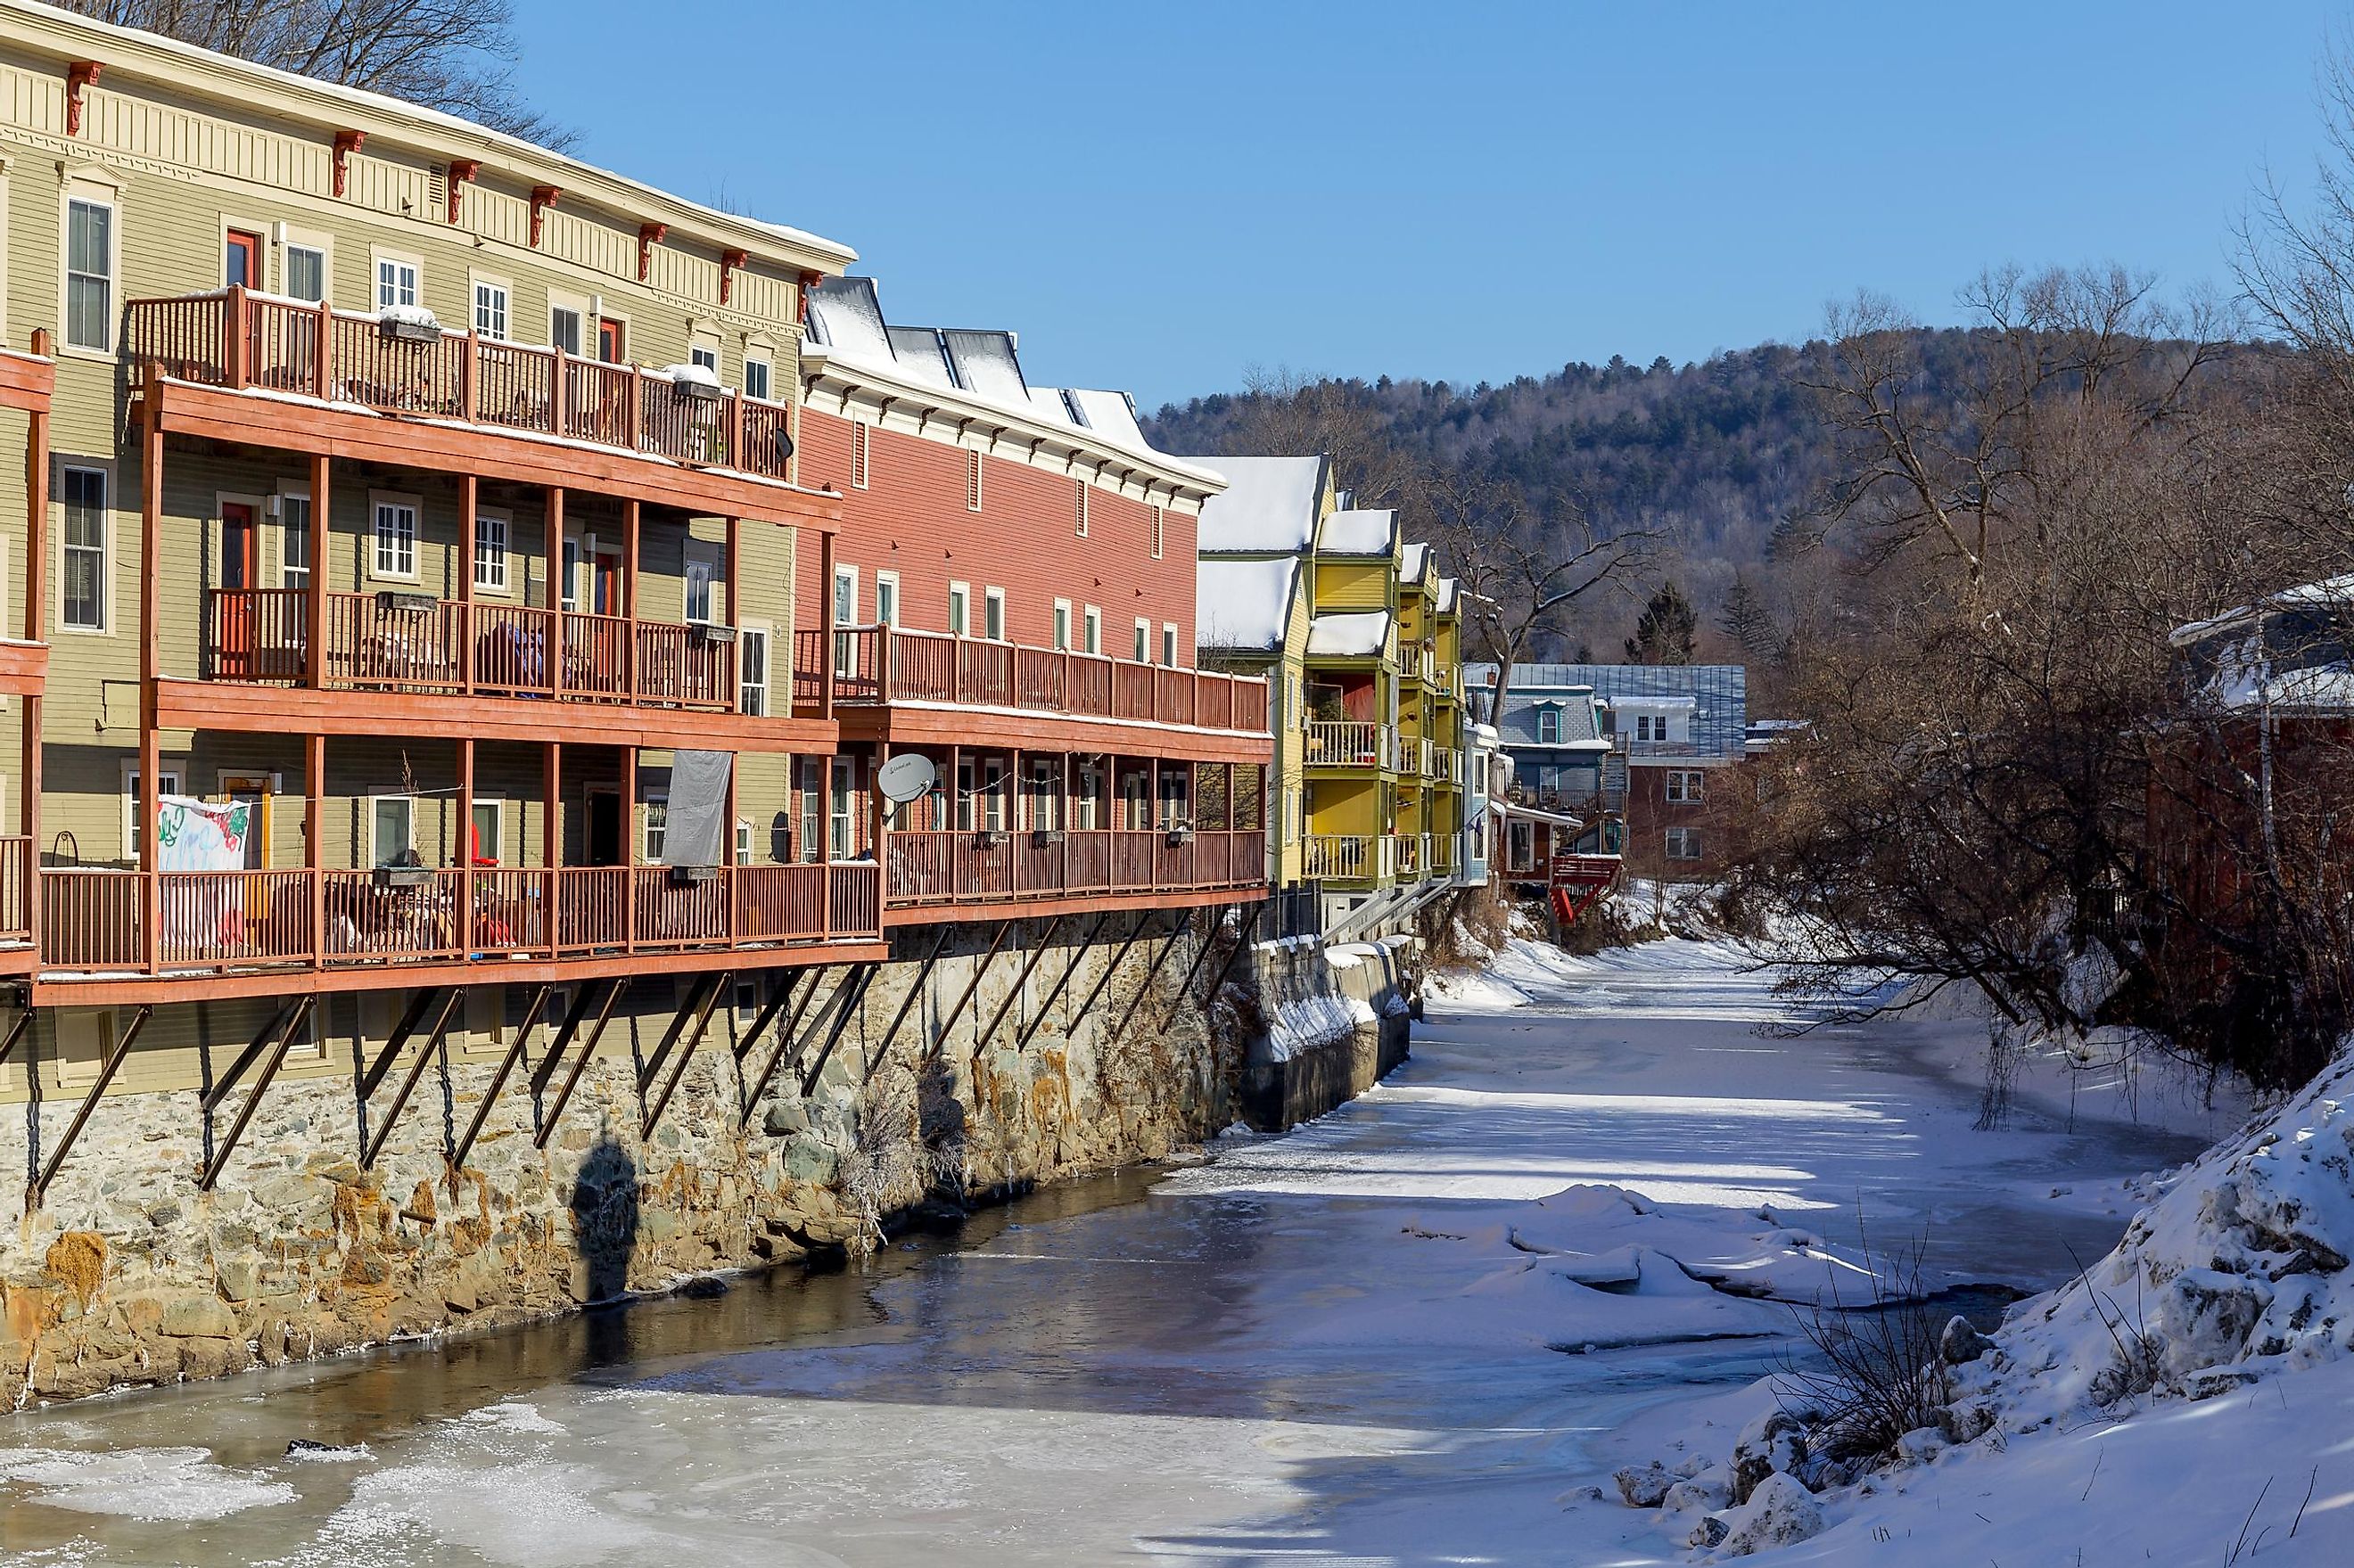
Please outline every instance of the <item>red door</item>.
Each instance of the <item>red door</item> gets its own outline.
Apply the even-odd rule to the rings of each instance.
[[[254,508],[249,503],[230,502],[222,503],[222,555],[216,633],[220,673],[225,679],[254,679],[255,588],[258,577],[258,529]]]
[[[599,317],[598,327],[599,358],[604,363],[616,365],[625,363],[626,341],[624,323],[614,319]]]
[[[262,288],[262,240],[259,235],[229,229],[226,236],[224,286],[242,286],[251,291]]]

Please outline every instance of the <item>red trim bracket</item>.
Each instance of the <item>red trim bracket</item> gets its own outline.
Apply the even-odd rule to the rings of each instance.
[[[346,190],[349,156],[364,145],[367,132],[357,130],[340,130],[334,134],[333,156],[333,195],[339,198],[345,196]]]
[[[562,193],[560,188],[552,185],[539,185],[533,187],[531,194],[531,206],[529,244],[535,249],[541,245],[543,218],[546,210],[556,206]]]
[[[732,287],[732,272],[747,266],[749,259],[747,251],[739,249],[732,249],[721,251],[719,280],[719,303],[724,306],[730,302]]]
[[[453,159],[447,167],[447,221],[453,226],[459,221],[463,186],[473,182],[478,176],[481,166],[480,161],[472,159]]]
[[[97,61],[84,60],[69,62],[67,77],[67,118],[66,132],[69,136],[80,135],[81,126],[84,90],[98,80],[102,71],[102,64]]]
[[[642,224],[639,233],[638,279],[642,283],[650,280],[652,247],[666,238],[667,224],[649,222]]]

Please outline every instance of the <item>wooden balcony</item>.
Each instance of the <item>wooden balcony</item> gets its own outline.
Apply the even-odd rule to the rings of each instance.
[[[18,974],[29,971],[36,963],[30,938],[35,856],[34,840],[23,835],[0,836],[0,973]]]
[[[460,602],[408,594],[331,591],[326,599],[323,683],[328,689],[514,696],[736,712],[740,700],[733,641],[726,630],[482,601]],[[214,682],[306,684],[311,674],[306,627],[309,593],[300,589],[207,589],[204,675]]]
[[[1399,767],[1399,737],[1394,726],[1360,721],[1311,720],[1306,724],[1304,759],[1310,768],[1394,770]]]
[[[1165,830],[1076,830],[1063,832],[916,831],[892,832],[887,841],[886,916],[896,924],[939,916],[939,907],[1068,903],[1097,908],[1121,895],[1184,901],[1194,895],[1263,890],[1267,882],[1265,832],[1253,829],[1172,832]]]
[[[293,869],[154,873],[156,931],[152,955],[146,938],[149,873],[48,869],[41,872],[40,980],[62,991],[169,980],[196,997],[215,988],[184,982],[236,978],[259,995],[302,973],[339,976],[338,986],[419,983],[493,983],[644,969],[691,968],[696,955],[780,962],[800,961],[799,949],[881,940],[880,869],[872,862],[715,867],[705,880],[680,880],[668,866],[525,868]],[[0,856],[0,902],[25,879],[5,867],[29,863],[29,844],[16,860]],[[403,979],[368,980],[387,968]]]
[[[229,440],[622,493],[734,515],[837,519],[838,504],[815,505],[791,480],[791,408],[704,383],[476,335],[401,330],[387,319],[230,288],[198,295],[131,301],[125,307],[124,354],[134,366],[151,366],[174,387],[214,396],[174,397],[174,408],[157,412],[168,427]],[[404,420],[389,442],[336,420]],[[443,428],[472,441],[438,441],[428,433]],[[236,394],[253,407],[226,408],[217,395]]]
[[[1343,888],[1373,888],[1397,883],[1452,874],[1455,863],[1454,842],[1450,835],[1425,833],[1388,834],[1310,834],[1303,837],[1303,878]]]
[[[843,733],[936,744],[1000,737],[1088,748],[1119,745],[1180,759],[1266,761],[1273,757],[1265,678],[1153,665],[1074,652],[865,625],[796,632],[793,666],[796,712],[813,713],[829,682]],[[1138,726],[1131,736],[991,722],[979,726],[958,708],[994,709],[1002,714],[1079,720],[1090,726]],[[881,717],[859,730],[855,716],[861,710]],[[928,725],[919,715],[924,709],[937,715]],[[1201,732],[1187,740],[1170,731]]]

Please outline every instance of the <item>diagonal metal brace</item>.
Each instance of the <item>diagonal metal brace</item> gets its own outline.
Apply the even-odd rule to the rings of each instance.
[[[199,1191],[212,1191],[292,1044],[315,1008],[316,999],[313,994],[300,997],[283,1015],[284,1022],[245,1100],[199,1179]]]
[[[927,1056],[928,1060],[938,1056],[944,1048],[955,1025],[975,996],[991,964],[1012,929],[1012,921],[999,923],[989,946],[975,967],[973,974],[965,990],[942,1022]]]
[[[451,1013],[464,996],[464,988],[449,988],[424,1043],[403,1080],[383,1120],[367,1145],[360,1163],[364,1170],[371,1170],[392,1129],[443,1038]]]
[[[650,1138],[683,1077],[684,1072],[705,1032],[711,1014],[732,977],[727,971],[717,974],[706,990],[695,1014],[692,1030],[677,1046],[671,1071],[656,1099],[645,1112],[641,1133],[642,1140]],[[684,1014],[675,1021],[672,1037],[678,1038],[675,1024],[684,1021]]]
[[[822,1048],[801,1080],[800,1092],[804,1099],[809,1095],[851,1020],[862,1005],[866,989],[881,965],[870,963],[861,967],[861,971],[850,984],[848,999],[838,1011]]]
[[[1109,917],[1109,912],[1099,915],[1081,942],[1066,969],[1048,992],[1017,1038],[1016,1052],[1023,1051],[1066,987],[1089,950],[1094,947]]]
[[[1015,980],[987,1027],[977,1033],[974,1041],[973,1054],[976,1060],[1022,995],[1024,988],[1066,917],[1058,914],[1052,918],[1026,959]]]
[[[801,991],[757,1081],[748,1087],[740,1112],[739,1127],[748,1126],[752,1113],[768,1089],[779,1069],[793,1048],[793,1044],[809,1004],[813,1000],[832,965],[820,965],[812,970],[809,985]]]
[[[901,1005],[874,1052],[864,1065],[861,1083],[871,1078],[885,1056],[896,1034],[911,1011],[944,948],[953,927],[944,923],[931,949],[923,961],[906,993]]]
[[[543,1124],[535,1135],[535,1148],[544,1149],[597,1047],[619,997],[630,982],[625,977],[610,980],[588,1040],[573,1060],[571,1067]],[[546,1068],[552,1077],[557,1056],[552,1053]]]
[[[530,1030],[538,1020],[553,991],[552,985],[543,984],[536,989],[508,1050],[482,1097],[469,1126],[451,1151],[450,1161],[452,1171],[460,1169],[482,1130],[493,1105],[524,1053]]]
[[[47,1163],[27,1191],[27,1212],[39,1208],[48,1188],[95,1107],[153,1012],[152,1005],[142,1004],[102,1062],[100,1072]]]

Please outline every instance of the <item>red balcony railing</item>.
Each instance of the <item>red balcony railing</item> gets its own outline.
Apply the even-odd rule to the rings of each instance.
[[[498,963],[512,958],[578,959],[768,947],[820,940],[873,940],[881,933],[880,870],[873,862],[716,867],[700,880],[681,880],[667,867],[307,869],[154,873],[158,928],[154,969],[173,973],[383,965]],[[41,964],[52,971],[147,972],[145,873],[78,869],[42,871]],[[0,906],[15,895],[16,911],[0,910],[21,941],[30,841],[0,838]]]
[[[125,351],[134,362],[155,363],[171,378],[236,389],[261,388],[365,406],[372,410],[463,421],[632,450],[686,464],[783,480],[790,469],[790,408],[726,389],[481,336],[404,328],[385,318],[260,295],[235,288],[203,295],[132,301],[126,307]]]
[[[734,645],[721,629],[532,608],[483,600],[461,602],[419,595],[333,591],[327,595],[325,684],[334,688],[560,696],[567,699],[733,711],[738,701]],[[308,676],[306,591],[283,589],[212,589],[207,594],[206,678],[234,682],[299,683]],[[560,646],[561,657],[549,657],[551,638]]]
[[[0,943],[21,943],[28,939],[36,855],[33,839],[20,835],[0,836]]]
[[[795,700],[804,705],[818,701],[824,669],[832,663],[837,705],[917,702],[1001,707],[1265,734],[1267,729],[1267,682],[1262,678],[1150,665],[1089,654],[884,627],[858,627],[797,632],[794,662]]]
[[[1161,830],[1077,830],[1061,832],[1023,833],[959,831],[894,832],[887,840],[888,896],[892,906],[1013,901],[1080,894],[1141,895],[1249,889],[1266,885],[1265,834],[1261,829],[1171,833]]]

